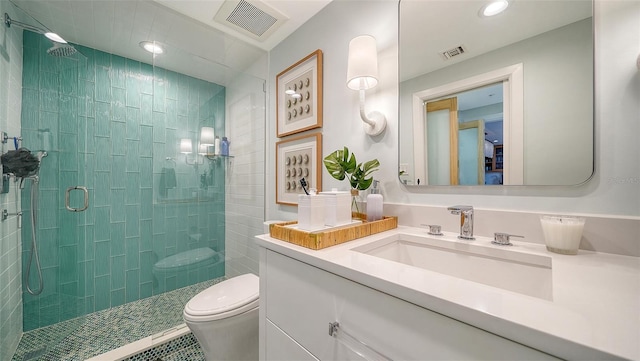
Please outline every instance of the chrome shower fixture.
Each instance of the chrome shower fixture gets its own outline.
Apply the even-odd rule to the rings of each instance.
[[[61,37],[57,34],[49,31],[47,31],[41,28],[11,19],[7,12],[4,15],[4,22],[7,27],[11,27],[12,24],[21,28],[45,35],[49,39],[56,43],[66,44],[67,42]]]
[[[53,42],[54,46],[47,50],[47,53],[52,56],[59,57],[67,57],[73,55],[78,51],[72,46],[68,44],[67,45],[67,41],[57,34],[38,27],[34,26],[21,22],[11,19],[8,13],[4,13],[4,22],[7,27],[14,25],[27,30],[42,34]]]

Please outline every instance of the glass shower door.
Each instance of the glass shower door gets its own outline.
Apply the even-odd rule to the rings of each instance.
[[[85,272],[85,234],[86,214],[82,212],[68,212],[65,207],[65,192],[68,187],[82,185],[86,176],[84,143],[85,131],[81,116],[86,108],[82,76],[87,64],[87,59],[80,51],[62,58],[46,53],[52,43],[39,34],[23,31],[23,44],[22,146],[35,151],[43,151],[47,154],[42,160],[37,183],[25,182],[21,200],[24,220],[22,228],[23,270],[23,328],[25,332],[45,327],[42,332],[24,334],[26,338],[45,339],[46,345],[41,344],[30,353],[34,355],[46,353],[62,340],[74,334],[83,323],[80,317],[87,311],[84,280]],[[69,194],[69,205],[84,204],[84,195],[73,192]],[[35,234],[36,253],[32,253],[33,237],[31,211],[36,211]],[[37,191],[32,199],[31,187],[37,187]],[[37,208],[31,209],[32,201],[37,202]]]

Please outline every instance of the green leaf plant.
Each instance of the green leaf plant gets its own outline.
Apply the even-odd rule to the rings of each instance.
[[[337,150],[326,156],[323,160],[325,167],[332,177],[338,180],[343,180],[347,177],[352,189],[365,190],[371,186],[373,179],[370,175],[377,170],[380,164],[377,158],[363,163],[357,163],[355,155],[349,152],[349,150],[346,146],[341,150]]]

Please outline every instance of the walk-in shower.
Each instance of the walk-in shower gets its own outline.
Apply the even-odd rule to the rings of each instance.
[[[21,77],[20,135],[24,147],[46,151],[48,157],[41,162],[37,181],[25,181],[17,207],[26,216],[37,209],[34,232],[26,219],[20,231],[22,241],[21,298],[22,329],[3,329],[11,334],[24,332],[27,345],[14,355],[18,359],[44,357],[54,346],[30,344],[34,338],[26,336],[42,328],[48,345],[56,345],[57,352],[76,348],[66,343],[86,343],[91,351],[82,353],[83,357],[119,345],[82,332],[88,329],[112,336],[127,333],[120,339],[149,336],[175,326],[175,313],[181,321],[183,289],[216,282],[225,277],[229,260],[237,262],[232,271],[246,273],[248,251],[233,243],[228,253],[226,233],[231,230],[231,237],[250,240],[255,233],[248,233],[253,222],[261,229],[263,188],[250,183],[263,178],[264,80],[164,43],[166,52],[159,57],[146,53],[135,44],[140,55],[123,56],[95,48],[103,43],[86,47],[61,30],[61,34],[72,42],[70,54],[51,49],[59,46],[43,36],[46,28],[59,29],[47,22],[47,26],[3,2],[2,15],[6,10],[4,34],[22,53],[11,58]],[[231,156],[221,157],[199,147],[202,130],[206,128],[235,141]],[[150,8],[150,13],[175,15],[175,27],[203,29],[152,2],[120,2]],[[67,3],[16,0],[16,4],[42,9]],[[180,139],[190,139],[194,147],[190,155],[180,154]],[[117,322],[95,322],[105,315],[118,315]],[[251,211],[227,214],[227,210],[245,207]],[[37,234],[36,252],[31,252],[31,238]],[[73,2],[73,8],[87,7],[89,2]],[[218,82],[211,77],[222,73],[225,80]],[[163,297],[175,290],[181,297]],[[136,305],[122,313],[120,306]],[[175,62],[187,65],[176,71]],[[132,321],[130,332],[122,325]],[[40,24],[33,29],[20,24]],[[90,2],[107,6],[112,2]],[[228,187],[240,187],[229,194]],[[93,330],[104,324],[105,330]]]
[[[37,328],[207,280],[224,276],[224,163],[205,159],[195,164],[179,163],[178,139],[185,138],[199,139],[199,129],[206,125],[222,135],[224,131],[225,87],[147,64],[77,45],[78,53],[71,58],[52,57],[44,51],[48,41],[38,34],[24,32],[22,132],[23,143],[44,149],[49,155],[40,172],[38,204],[42,215],[38,220],[39,248],[46,257],[41,259],[45,290],[37,297],[27,294],[23,297],[25,330]],[[160,181],[170,169],[174,179],[169,183]],[[29,197],[23,197],[23,209],[30,208]],[[206,185],[201,183],[202,174],[208,175]]]

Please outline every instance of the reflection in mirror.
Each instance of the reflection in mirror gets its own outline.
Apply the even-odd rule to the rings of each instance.
[[[500,153],[503,146],[503,84],[500,82],[458,93],[444,99],[433,100],[426,102],[424,117],[427,137],[425,150],[416,145],[416,151],[425,151],[427,155],[426,174],[416,173],[416,183],[425,178],[428,185],[467,185],[502,184],[503,163],[494,156],[498,148]]]
[[[408,185],[572,185],[587,181],[593,172],[593,33],[591,1],[535,1],[523,0],[515,2],[503,13],[493,18],[478,16],[479,9],[485,4],[477,1],[431,1],[401,0],[400,5],[400,95],[399,140],[400,148],[399,171],[401,181]],[[442,110],[437,103],[446,99],[455,99],[456,109]]]

